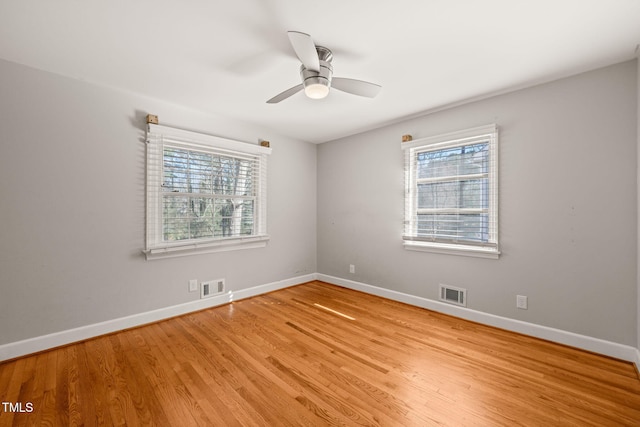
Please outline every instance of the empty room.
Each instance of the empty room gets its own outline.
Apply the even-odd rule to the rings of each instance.
[[[402,0],[394,2],[261,0],[219,1],[213,0],[109,2],[2,0],[0,6],[0,426],[324,426],[496,426],[640,426],[640,281],[639,276],[640,4],[637,0],[481,1]]]

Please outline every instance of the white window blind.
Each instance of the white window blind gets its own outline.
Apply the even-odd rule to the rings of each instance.
[[[266,223],[266,192],[267,156],[272,149],[257,145],[150,124],[147,133],[147,204],[146,253],[147,259],[196,253],[264,246],[268,239]]]
[[[403,238],[407,249],[425,250],[470,255],[495,257],[499,254],[498,241],[498,162],[498,134],[495,124],[458,132],[402,143],[405,156],[405,217]]]

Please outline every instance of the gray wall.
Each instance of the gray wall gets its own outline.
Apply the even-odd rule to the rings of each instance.
[[[637,171],[639,74],[634,61],[431,114],[352,137],[316,146],[282,137],[275,132],[152,99],[50,74],[0,60],[0,345],[11,342],[190,301],[198,297],[187,292],[187,280],[226,277],[230,289],[239,290],[316,271],[436,300],[438,282],[468,288],[471,309],[571,331],[628,345],[640,344],[640,279],[636,280],[638,208]],[[159,114],[162,123],[251,142],[260,138],[272,140],[273,153],[269,161],[269,232],[273,238],[266,248],[145,262],[140,251],[144,242],[144,117],[147,113]],[[503,254],[499,261],[405,251],[401,244],[403,209],[401,134],[409,133],[417,138],[495,122],[500,126],[500,229]],[[515,309],[515,294],[529,295],[529,311]],[[349,274],[349,264],[356,265],[356,274]]]
[[[439,282],[468,289],[468,308],[633,346],[637,345],[637,220],[636,60],[445,110],[318,146],[318,272],[435,300]],[[400,145],[401,134],[412,134],[415,139],[492,123],[497,123],[500,130],[500,242],[503,253],[499,260],[407,251],[402,248],[403,192],[403,160]],[[516,310],[516,294],[529,296],[529,310]],[[355,264],[356,274],[349,274],[349,264]]]
[[[198,298],[197,294],[187,292],[189,279],[207,280],[226,277],[228,289],[237,290],[316,272],[316,145],[285,139],[272,131],[208,115],[152,99],[42,72],[0,60],[0,322],[0,344],[7,343],[190,301]],[[159,115],[161,123],[255,143],[261,138],[272,141],[273,154],[269,158],[268,196],[268,230],[272,238],[266,248],[148,261],[141,254],[144,242],[144,118],[147,113]]]

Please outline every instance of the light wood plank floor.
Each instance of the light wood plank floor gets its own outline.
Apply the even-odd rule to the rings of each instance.
[[[31,402],[34,411],[21,413],[0,410],[0,426],[151,425],[170,426],[260,426],[383,425],[387,426],[472,425],[493,426],[640,425],[640,380],[632,364],[484,326],[320,282],[312,282],[287,289],[0,364],[0,402]]]

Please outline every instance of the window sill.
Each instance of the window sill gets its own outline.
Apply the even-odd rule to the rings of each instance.
[[[151,260],[186,256],[198,254],[202,254],[265,247],[269,239],[269,235],[263,236],[256,236],[204,242],[193,242],[182,244],[173,244],[161,246],[157,246],[151,249],[143,250],[147,260]]]
[[[403,247],[408,250],[436,253],[463,256],[476,257],[492,259],[499,259],[500,253],[497,249],[472,246],[437,243],[409,241],[404,241]]]

